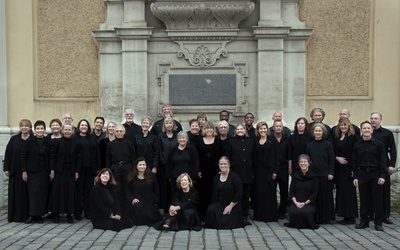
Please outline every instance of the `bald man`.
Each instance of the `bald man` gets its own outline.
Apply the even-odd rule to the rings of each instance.
[[[350,120],[350,111],[346,108],[344,108],[340,110],[339,115],[339,119],[344,118],[346,118]],[[360,137],[360,128],[352,123],[352,126],[355,132],[355,135],[358,137]],[[331,134],[335,137],[337,125],[334,125],[331,130]]]

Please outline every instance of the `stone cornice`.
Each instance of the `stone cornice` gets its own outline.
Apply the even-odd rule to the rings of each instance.
[[[237,29],[239,23],[251,14],[255,8],[255,4],[249,1],[244,0],[242,1],[225,1],[195,2],[178,2],[170,1],[156,2],[151,4],[150,9],[155,16],[165,23],[168,30],[178,29],[224,29],[228,28]]]

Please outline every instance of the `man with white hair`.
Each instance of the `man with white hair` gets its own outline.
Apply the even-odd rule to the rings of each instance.
[[[125,138],[129,140],[133,143],[135,142],[135,138],[134,140],[136,134],[140,134],[142,131],[142,130],[141,126],[135,123],[134,122],[134,111],[131,109],[127,109],[125,112],[125,117],[126,121],[123,125],[125,129]]]

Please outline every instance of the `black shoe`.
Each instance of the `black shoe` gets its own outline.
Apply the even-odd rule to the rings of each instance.
[[[283,226],[288,227],[290,227],[290,224],[287,222],[283,224]]]
[[[34,220],[32,216],[31,216],[23,223],[27,224],[31,224]]]
[[[58,216],[54,216],[53,219],[53,223],[54,223],[58,224],[60,221]]]
[[[376,225],[375,228],[376,231],[384,231],[382,226],[380,225]]]
[[[72,216],[71,215],[67,215],[67,222],[71,224],[74,222]]]
[[[36,220],[37,223],[39,224],[43,224],[43,219],[40,215]]]
[[[358,223],[360,224],[356,224],[355,228],[358,229],[364,229],[369,227],[369,224],[362,222]]]
[[[48,219],[53,219],[54,218],[54,214],[52,213],[50,213],[46,215],[45,218]]]
[[[243,223],[245,226],[252,225],[252,223],[248,221],[248,220],[247,216],[244,216],[243,219]]]
[[[342,225],[347,225],[356,224],[356,222],[355,218],[346,218],[340,221],[337,222]]]
[[[285,219],[285,213],[279,213],[278,218],[281,219]]]
[[[383,221],[383,223],[388,224],[393,224],[393,221],[389,218],[384,218]]]
[[[82,219],[82,216],[80,215],[75,215],[75,219],[79,221],[83,220]]]

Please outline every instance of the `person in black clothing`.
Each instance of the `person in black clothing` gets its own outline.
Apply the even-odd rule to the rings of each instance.
[[[99,143],[99,151],[101,162],[101,169],[105,168],[106,167],[107,153],[107,144],[115,139],[115,131],[116,123],[112,121],[109,121],[106,128],[106,134],[105,138],[101,139]]]
[[[288,190],[289,188],[289,182],[288,159],[288,136],[283,133],[283,125],[282,121],[276,120],[273,125],[273,133],[270,137],[271,141],[272,141],[277,149],[275,153],[279,163],[279,166],[277,170],[277,176],[276,180],[279,187],[280,193],[280,204],[278,210],[278,215],[279,219],[284,219],[286,214],[289,196]]]
[[[7,218],[8,222],[23,222],[27,220],[29,215],[27,183],[22,179],[21,158],[21,153],[27,141],[33,134],[31,130],[32,128],[32,124],[30,120],[26,119],[22,119],[19,123],[20,132],[16,135],[12,136],[7,145],[4,157],[4,173],[9,178],[8,183],[8,209]]]
[[[346,118],[350,120],[350,111],[347,109],[345,108],[341,109],[341,110],[339,114],[339,119],[344,118]],[[351,124],[352,128],[354,130],[354,134],[358,139],[361,136],[360,132],[360,128],[354,124]],[[331,132],[332,136],[334,137],[336,133],[338,126],[336,125],[332,127]]]
[[[92,133],[95,137],[98,143],[99,143],[101,139],[105,138],[106,134],[103,130],[105,121],[104,117],[98,116],[94,119],[94,128],[92,132]]]
[[[45,139],[44,135],[46,128],[45,122],[40,120],[39,120],[34,123],[35,135],[28,138],[21,153],[21,161],[22,179],[27,182],[29,206],[29,219],[24,223],[30,223],[34,222],[43,223],[42,217],[47,211],[47,207],[49,187],[49,158],[50,142]]]
[[[134,225],[149,225],[157,222],[162,220],[162,216],[159,211],[157,205],[159,201],[159,192],[157,182],[149,167],[146,162],[145,157],[139,157],[136,161],[134,165],[133,170],[128,176],[127,181],[128,181],[127,188],[127,200],[129,204],[128,209],[127,215]]]
[[[248,133],[250,138],[256,139],[256,131],[253,125],[254,121],[254,115],[251,113],[247,113],[244,117],[244,118],[246,129]]]
[[[168,214],[164,220],[158,223],[156,223],[155,228],[158,230],[170,230],[174,231],[185,230],[190,230],[199,231],[202,229],[199,218],[197,212],[197,207],[199,200],[199,194],[197,190],[193,186],[193,182],[188,173],[182,173],[176,178],[177,192],[175,192],[172,198],[172,201]]]
[[[253,182],[254,169],[253,160],[254,162],[255,153],[254,146],[255,144],[253,139],[248,137],[247,131],[244,125],[238,124],[236,127],[235,136],[228,142],[226,150],[226,156],[230,159],[231,163],[231,170],[237,174],[241,179],[243,187],[242,204],[243,214],[243,218],[245,225],[252,225],[248,220],[249,206],[249,201],[251,190],[251,186]]]
[[[229,137],[233,137],[235,132],[235,126],[229,123],[230,115],[230,113],[226,110],[222,110],[219,115],[220,121],[225,121],[227,122],[229,126],[228,135]]]
[[[167,117],[171,117],[172,119],[173,113],[172,106],[169,104],[167,103],[162,105],[161,110],[162,115],[163,119],[161,119],[155,122],[152,127],[151,130],[151,132],[157,136],[161,133],[163,132],[163,127],[165,120]],[[178,121],[174,120],[173,119],[176,129],[174,129],[178,132],[182,131],[183,130],[181,125]]]
[[[316,210],[316,200],[318,192],[318,181],[317,177],[313,174],[309,167],[311,163],[309,155],[302,154],[298,158],[300,169],[301,170],[294,173],[290,187],[290,195],[292,199],[292,203],[289,209],[289,223],[284,223],[283,225],[288,227],[300,229],[307,228],[314,230],[320,228],[315,222],[314,217]]]
[[[67,214],[67,219],[68,223],[73,223],[72,215],[76,211],[75,207],[76,193],[75,183],[76,179],[75,176],[75,170],[71,166],[71,161],[73,152],[72,143],[73,127],[70,125],[64,125],[62,129],[63,138],[55,141],[50,150],[50,162],[51,178],[53,175],[53,182],[51,187],[51,191],[49,205],[49,210],[53,215],[53,223],[59,223],[59,214]]]
[[[90,205],[90,194],[93,187],[94,178],[99,170],[100,163],[99,148],[98,144],[95,138],[91,133],[90,123],[85,119],[81,119],[78,124],[78,130],[73,137],[73,150],[71,166],[75,171],[75,175],[77,179],[76,185],[77,193],[77,200],[75,216],[77,220],[82,220],[82,211],[84,211],[85,218],[90,219],[91,206]]]
[[[281,112],[280,111],[276,111],[272,116],[272,120],[275,122],[276,121],[281,121],[283,125],[283,116]],[[288,127],[284,126],[283,127],[282,133],[288,137],[289,139],[291,135],[291,131]],[[272,136],[274,130],[274,126],[271,126],[269,131]]]
[[[176,180],[179,175],[183,173],[188,173],[192,180],[197,180],[199,171],[199,160],[196,148],[188,144],[188,137],[186,132],[180,131],[177,136],[178,143],[177,147],[172,148],[169,153],[166,164],[166,170],[167,177],[170,181],[171,194],[173,194],[177,191]]]
[[[152,121],[150,117],[146,116],[147,117],[142,118],[141,125],[142,129],[142,133],[135,135],[135,153],[137,158],[141,157],[145,158],[149,169],[155,174],[157,173],[157,169],[159,164],[159,153],[160,147],[158,139],[154,134],[150,132],[150,128],[152,124]]]
[[[371,209],[375,215],[374,220],[376,231],[383,231],[382,224],[384,216],[383,205],[383,186],[385,182],[385,176],[387,172],[387,158],[385,149],[382,142],[372,137],[373,130],[370,122],[366,121],[360,124],[362,135],[362,139],[355,144],[353,151],[353,167],[354,185],[359,188],[360,204],[360,223],[355,226],[356,229],[363,229],[369,227],[369,210]]]
[[[242,184],[239,176],[230,170],[230,161],[226,156],[222,156],[219,160],[219,165],[220,173],[215,176],[213,184],[212,204],[208,206],[207,210],[205,228],[222,229],[232,229],[244,227],[244,224],[242,218],[241,197],[242,193]]]
[[[191,119],[189,122],[189,131],[187,131],[188,139],[189,139],[189,143],[192,147],[196,148],[197,143],[202,139],[202,135],[200,129],[199,123],[197,119]]]
[[[254,212],[253,219],[266,222],[278,221],[278,211],[276,187],[277,183],[276,181],[279,163],[278,160],[278,145],[275,144],[268,135],[269,135],[268,124],[264,121],[262,121],[258,123],[257,122],[256,131],[257,138],[255,142],[255,156],[254,195],[253,200],[254,198],[253,207]]]
[[[91,214],[91,221],[94,228],[99,229],[107,230],[120,231],[124,229],[132,227],[132,222],[122,216],[121,212],[115,192],[114,187],[116,186],[116,182],[110,169],[107,168],[100,170],[95,179],[95,185],[91,191],[90,198],[91,206],[94,208]]]
[[[386,151],[387,159],[387,167],[388,171],[385,175],[385,182],[383,186],[383,203],[384,215],[383,222],[387,224],[394,224],[390,218],[391,197],[390,190],[391,192],[390,183],[391,183],[390,179],[390,175],[395,172],[395,166],[397,158],[397,154],[396,145],[393,134],[391,131],[381,126],[382,116],[379,112],[373,112],[370,116],[370,120],[374,130],[372,136],[373,138],[377,139],[382,142]]]
[[[208,122],[208,119],[206,114],[202,113],[201,113],[197,115],[197,119],[199,123],[200,129],[201,130],[203,130],[204,125]]]
[[[332,140],[331,128],[327,125],[323,123],[323,121],[325,117],[325,112],[323,109],[319,108],[315,108],[311,110],[310,115],[311,119],[314,121],[308,124],[308,129],[310,134],[313,134],[313,128],[314,124],[319,123],[323,125],[326,132],[324,134],[324,139],[329,141],[333,141]]]
[[[119,199],[121,208],[123,212],[126,210],[127,201],[126,200],[126,193],[127,177],[131,170],[136,158],[134,144],[128,139],[124,138],[125,132],[125,128],[121,125],[117,125],[115,129],[116,135],[116,139],[111,142],[107,145],[107,168],[111,169],[115,178],[117,183],[116,187],[117,195]]]
[[[178,145],[176,128],[175,121],[171,117],[167,117],[164,121],[163,132],[158,135],[158,139],[160,147],[159,164],[157,170],[157,181],[159,186],[160,192],[160,201],[158,205],[160,209],[164,209],[165,212],[168,212],[168,207],[170,203],[171,198],[170,187],[167,177],[167,171],[166,169],[167,159],[170,151]]]
[[[229,141],[232,137],[233,136],[229,136],[228,131],[229,127],[229,123],[227,121],[223,120],[221,121],[219,121],[217,125],[217,129],[218,133],[217,137],[222,141],[223,149],[223,154],[226,154],[226,147]]]
[[[321,224],[328,224],[335,219],[334,208],[333,189],[333,185],[332,181],[334,176],[334,169],[335,163],[334,150],[331,142],[324,139],[324,134],[326,130],[324,125],[320,123],[315,123],[312,129],[314,138],[315,140],[307,144],[306,152],[310,157],[312,162],[311,169],[317,177],[319,182],[319,189],[316,203],[317,209],[315,217],[316,217],[316,223]]]
[[[218,163],[219,158],[222,156],[222,152],[223,148],[222,143],[216,136],[216,129],[212,122],[207,122],[203,127],[202,133],[203,137],[197,144],[196,148],[198,153],[199,161],[199,175],[198,184],[200,196],[199,209],[199,214],[202,219],[204,219],[206,215],[206,211],[208,206],[211,202],[212,190],[212,185],[214,178],[219,172]]]
[[[301,117],[296,120],[294,128],[294,134],[289,137],[288,144],[288,169],[290,176],[296,172],[301,170],[298,164],[298,158],[301,154],[305,154],[307,145],[312,139],[309,133],[308,128],[308,122],[305,117]]]
[[[333,144],[335,155],[335,175],[334,182],[336,185],[336,207],[335,212],[345,218],[338,223],[345,225],[356,223],[355,218],[358,217],[357,200],[356,188],[353,184],[352,167],[352,157],[354,145],[358,140],[350,120],[346,118],[340,118],[338,122],[337,129],[333,140]]]
[[[141,134],[142,129],[141,126],[135,123],[134,122],[134,112],[132,109],[128,109],[125,111],[125,115],[126,121],[123,125],[125,129],[125,138],[129,140],[133,143],[135,143],[134,139],[137,134]]]

